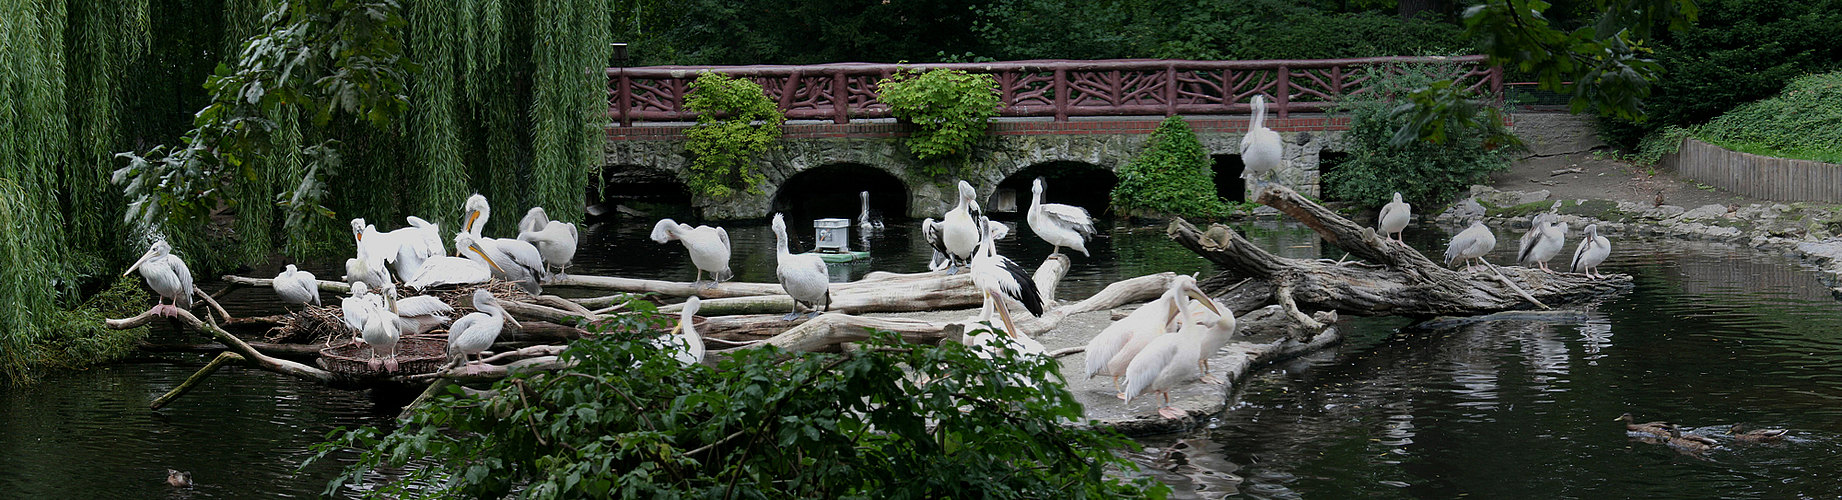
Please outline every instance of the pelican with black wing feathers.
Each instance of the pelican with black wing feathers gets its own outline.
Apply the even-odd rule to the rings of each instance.
[[[996,253],[995,244],[988,228],[989,220],[982,220],[977,233],[983,234],[977,250],[971,258],[970,267],[973,282],[980,290],[985,299],[982,321],[989,321],[993,308],[997,311],[1007,333],[1014,337],[1022,336],[1011,317],[1005,299],[1009,298],[1021,302],[1032,315],[1039,317],[1044,313],[1044,302],[1030,274],[1012,260]]]
[[[963,180],[958,182],[958,204],[944,215],[939,227],[940,239],[950,261],[949,274],[957,273],[959,266],[969,262],[981,241],[982,235],[981,225],[978,216],[979,208],[975,200],[976,191],[970,183]]]

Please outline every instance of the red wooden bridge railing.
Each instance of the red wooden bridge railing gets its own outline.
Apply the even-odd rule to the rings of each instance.
[[[689,85],[701,72],[712,71],[757,81],[790,119],[817,119],[845,123],[854,118],[889,118],[889,107],[877,100],[877,82],[903,68],[949,68],[994,75],[1001,94],[1001,117],[1051,117],[1060,122],[1072,116],[1125,116],[1245,114],[1253,94],[1265,94],[1282,119],[1292,112],[1313,112],[1332,107],[1340,97],[1369,92],[1370,68],[1385,69],[1401,63],[1441,64],[1469,90],[1485,90],[1500,99],[1503,83],[1502,68],[1486,65],[1484,56],[1438,57],[1400,57],[1349,59],[1228,61],[1150,60],[1040,60],[982,63],[916,64],[911,65],[848,63],[802,66],[665,66],[607,69],[610,120],[629,127],[635,122],[690,121],[696,115],[683,108]]]

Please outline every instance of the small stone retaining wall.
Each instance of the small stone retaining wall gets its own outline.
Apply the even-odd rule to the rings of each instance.
[[[1678,152],[1665,158],[1664,164],[1673,168],[1683,176],[1736,193],[1752,197],[1783,201],[1812,201],[1834,203],[1842,203],[1842,165],[1804,160],[1770,157],[1727,150],[1692,138],[1685,138]]]

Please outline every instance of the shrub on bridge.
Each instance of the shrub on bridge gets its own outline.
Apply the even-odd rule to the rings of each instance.
[[[1400,192],[1405,200],[1423,207],[1440,206],[1466,191],[1470,185],[1485,180],[1490,172],[1507,169],[1509,165],[1508,145],[1498,136],[1501,122],[1440,122],[1438,128],[1443,143],[1415,139],[1399,140],[1396,135],[1418,117],[1404,101],[1420,97],[1414,90],[1428,87],[1445,72],[1436,66],[1404,65],[1371,70],[1375,83],[1372,91],[1349,97],[1339,107],[1350,114],[1351,124],[1345,138],[1349,153],[1348,158],[1324,174],[1324,191],[1330,198],[1354,202],[1364,207],[1379,207],[1390,201],[1393,192]],[[1445,105],[1476,105],[1483,96],[1475,96],[1467,103],[1452,102],[1465,96],[1453,96]],[[1499,116],[1493,113],[1478,113],[1477,116]]]
[[[892,114],[898,119],[916,126],[917,130],[907,138],[906,144],[912,153],[925,162],[919,166],[926,175],[938,176],[952,173],[943,160],[965,157],[985,134],[990,118],[998,113],[1000,102],[996,80],[989,74],[973,74],[958,70],[937,69],[924,72],[910,68],[879,81],[879,100],[890,106]]]
[[[688,183],[691,190],[702,195],[719,198],[731,196],[737,189],[760,195],[760,186],[766,179],[752,164],[754,156],[777,146],[785,119],[775,102],[769,99],[760,85],[747,79],[732,78],[715,72],[704,72],[693,82],[686,100],[686,108],[698,114],[697,123],[687,131],[687,150],[691,155]]]
[[[1121,168],[1118,182],[1112,192],[1112,204],[1119,213],[1138,216],[1154,216],[1173,215],[1189,217],[1218,217],[1227,215],[1230,210],[1216,194],[1210,158],[1187,123],[1179,116],[1171,116],[1163,121],[1148,140],[1146,149]]]

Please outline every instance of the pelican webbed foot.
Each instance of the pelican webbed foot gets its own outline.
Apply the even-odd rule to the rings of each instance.
[[[1187,416],[1187,412],[1183,410],[1170,406],[1165,406],[1158,409],[1159,415],[1169,419],[1179,419]]]
[[[1226,382],[1212,375],[1208,374],[1204,374],[1199,380],[1202,382],[1213,385],[1225,385]]]
[[[796,312],[791,312],[782,317],[783,321],[795,321],[801,318],[802,313],[795,311]]]

